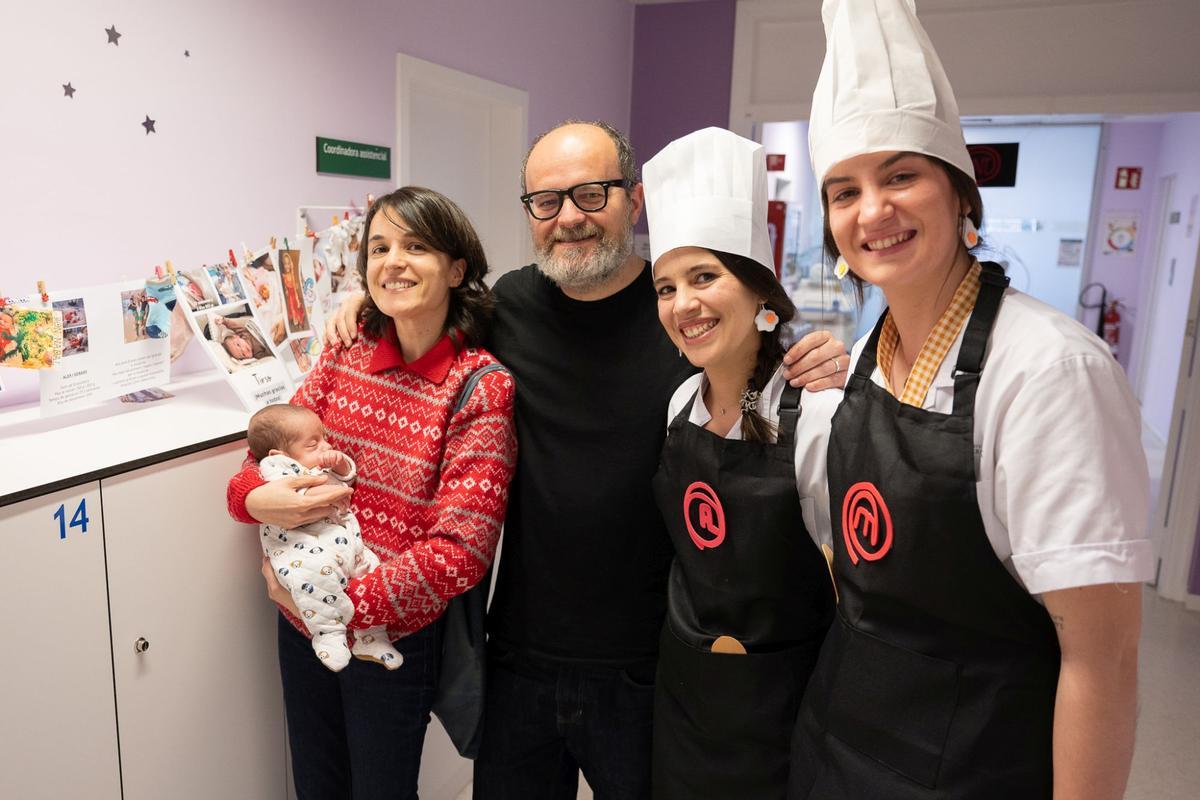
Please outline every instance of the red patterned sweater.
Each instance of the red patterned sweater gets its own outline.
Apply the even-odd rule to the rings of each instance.
[[[425,627],[441,615],[450,599],[477,584],[493,561],[508,498],[508,487],[516,461],[516,441],[512,417],[515,386],[509,373],[497,370],[482,376],[463,409],[451,415],[465,380],[478,368],[497,361],[489,352],[471,347],[457,351],[450,337],[443,337],[428,354],[407,365],[403,358],[392,326],[379,340],[361,334],[349,348],[337,343],[329,346],[290,402],[312,409],[324,422],[331,445],[356,460],[358,475],[350,505],[361,526],[364,541],[383,562],[376,571],[349,583],[347,593],[356,606],[350,629],[386,624],[393,640]],[[264,482],[252,457],[229,483],[227,493],[229,512],[238,521],[255,523],[246,511],[245,497]],[[298,630],[307,631],[297,619],[291,618]]]

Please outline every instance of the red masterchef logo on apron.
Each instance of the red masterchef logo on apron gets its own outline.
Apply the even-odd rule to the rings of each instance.
[[[723,542],[725,535],[725,521],[723,507],[714,490],[704,482],[697,481],[692,483],[685,492],[683,502],[683,512],[687,531],[695,545],[700,549],[716,548]],[[696,515],[702,531],[697,531],[692,522],[692,505],[698,506]]]
[[[853,564],[857,565],[860,559],[868,561],[878,561],[890,551],[893,540],[892,522],[888,508],[877,488],[871,482],[859,482],[850,487],[844,498],[842,512],[842,529],[847,551]]]

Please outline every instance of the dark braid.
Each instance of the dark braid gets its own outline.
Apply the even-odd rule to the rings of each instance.
[[[796,311],[794,304],[776,278],[773,272],[748,257],[713,250],[713,255],[744,285],[755,295],[765,298],[767,307],[778,315],[780,321],[773,331],[759,333],[759,345],[754,369],[747,384],[747,391],[761,393],[782,362],[785,351],[782,341],[783,327],[794,318]],[[754,411],[743,415],[741,426],[742,438],[747,441],[771,442],[776,438],[776,428],[763,413],[768,411],[760,407]]]

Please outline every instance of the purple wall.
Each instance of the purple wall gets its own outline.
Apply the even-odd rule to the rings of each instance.
[[[736,0],[707,0],[696,2],[638,5],[636,9],[633,60],[632,108],[629,132],[640,161],[644,163],[669,142],[687,133],[709,126],[729,127],[729,119],[736,7]],[[645,231],[644,217],[640,229]]]
[[[1099,179],[1102,190],[1094,216],[1097,221],[1095,232],[1096,240],[1091,248],[1091,281],[1103,283],[1108,289],[1109,297],[1121,300],[1126,306],[1122,311],[1121,338],[1118,360],[1132,376],[1131,357],[1134,347],[1134,332],[1141,306],[1140,290],[1143,271],[1152,267],[1155,220],[1151,219],[1154,207],[1152,202],[1158,178],[1157,168],[1158,154],[1163,132],[1163,123],[1110,123],[1105,125],[1107,137],[1106,148],[1101,157]],[[1103,255],[1104,222],[1107,212],[1138,212],[1141,218],[1138,243],[1134,253],[1128,256]],[[1138,166],[1143,168],[1141,188],[1120,190],[1114,186],[1117,167]],[[1097,311],[1087,311],[1083,322],[1093,329]]]

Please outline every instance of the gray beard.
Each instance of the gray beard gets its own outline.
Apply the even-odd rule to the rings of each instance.
[[[554,245],[557,239],[549,241],[545,247],[536,249],[537,263],[539,270],[562,289],[580,293],[586,293],[599,288],[608,282],[620,269],[633,251],[633,226],[627,223],[617,236],[603,236],[591,254],[580,253],[555,255]]]

